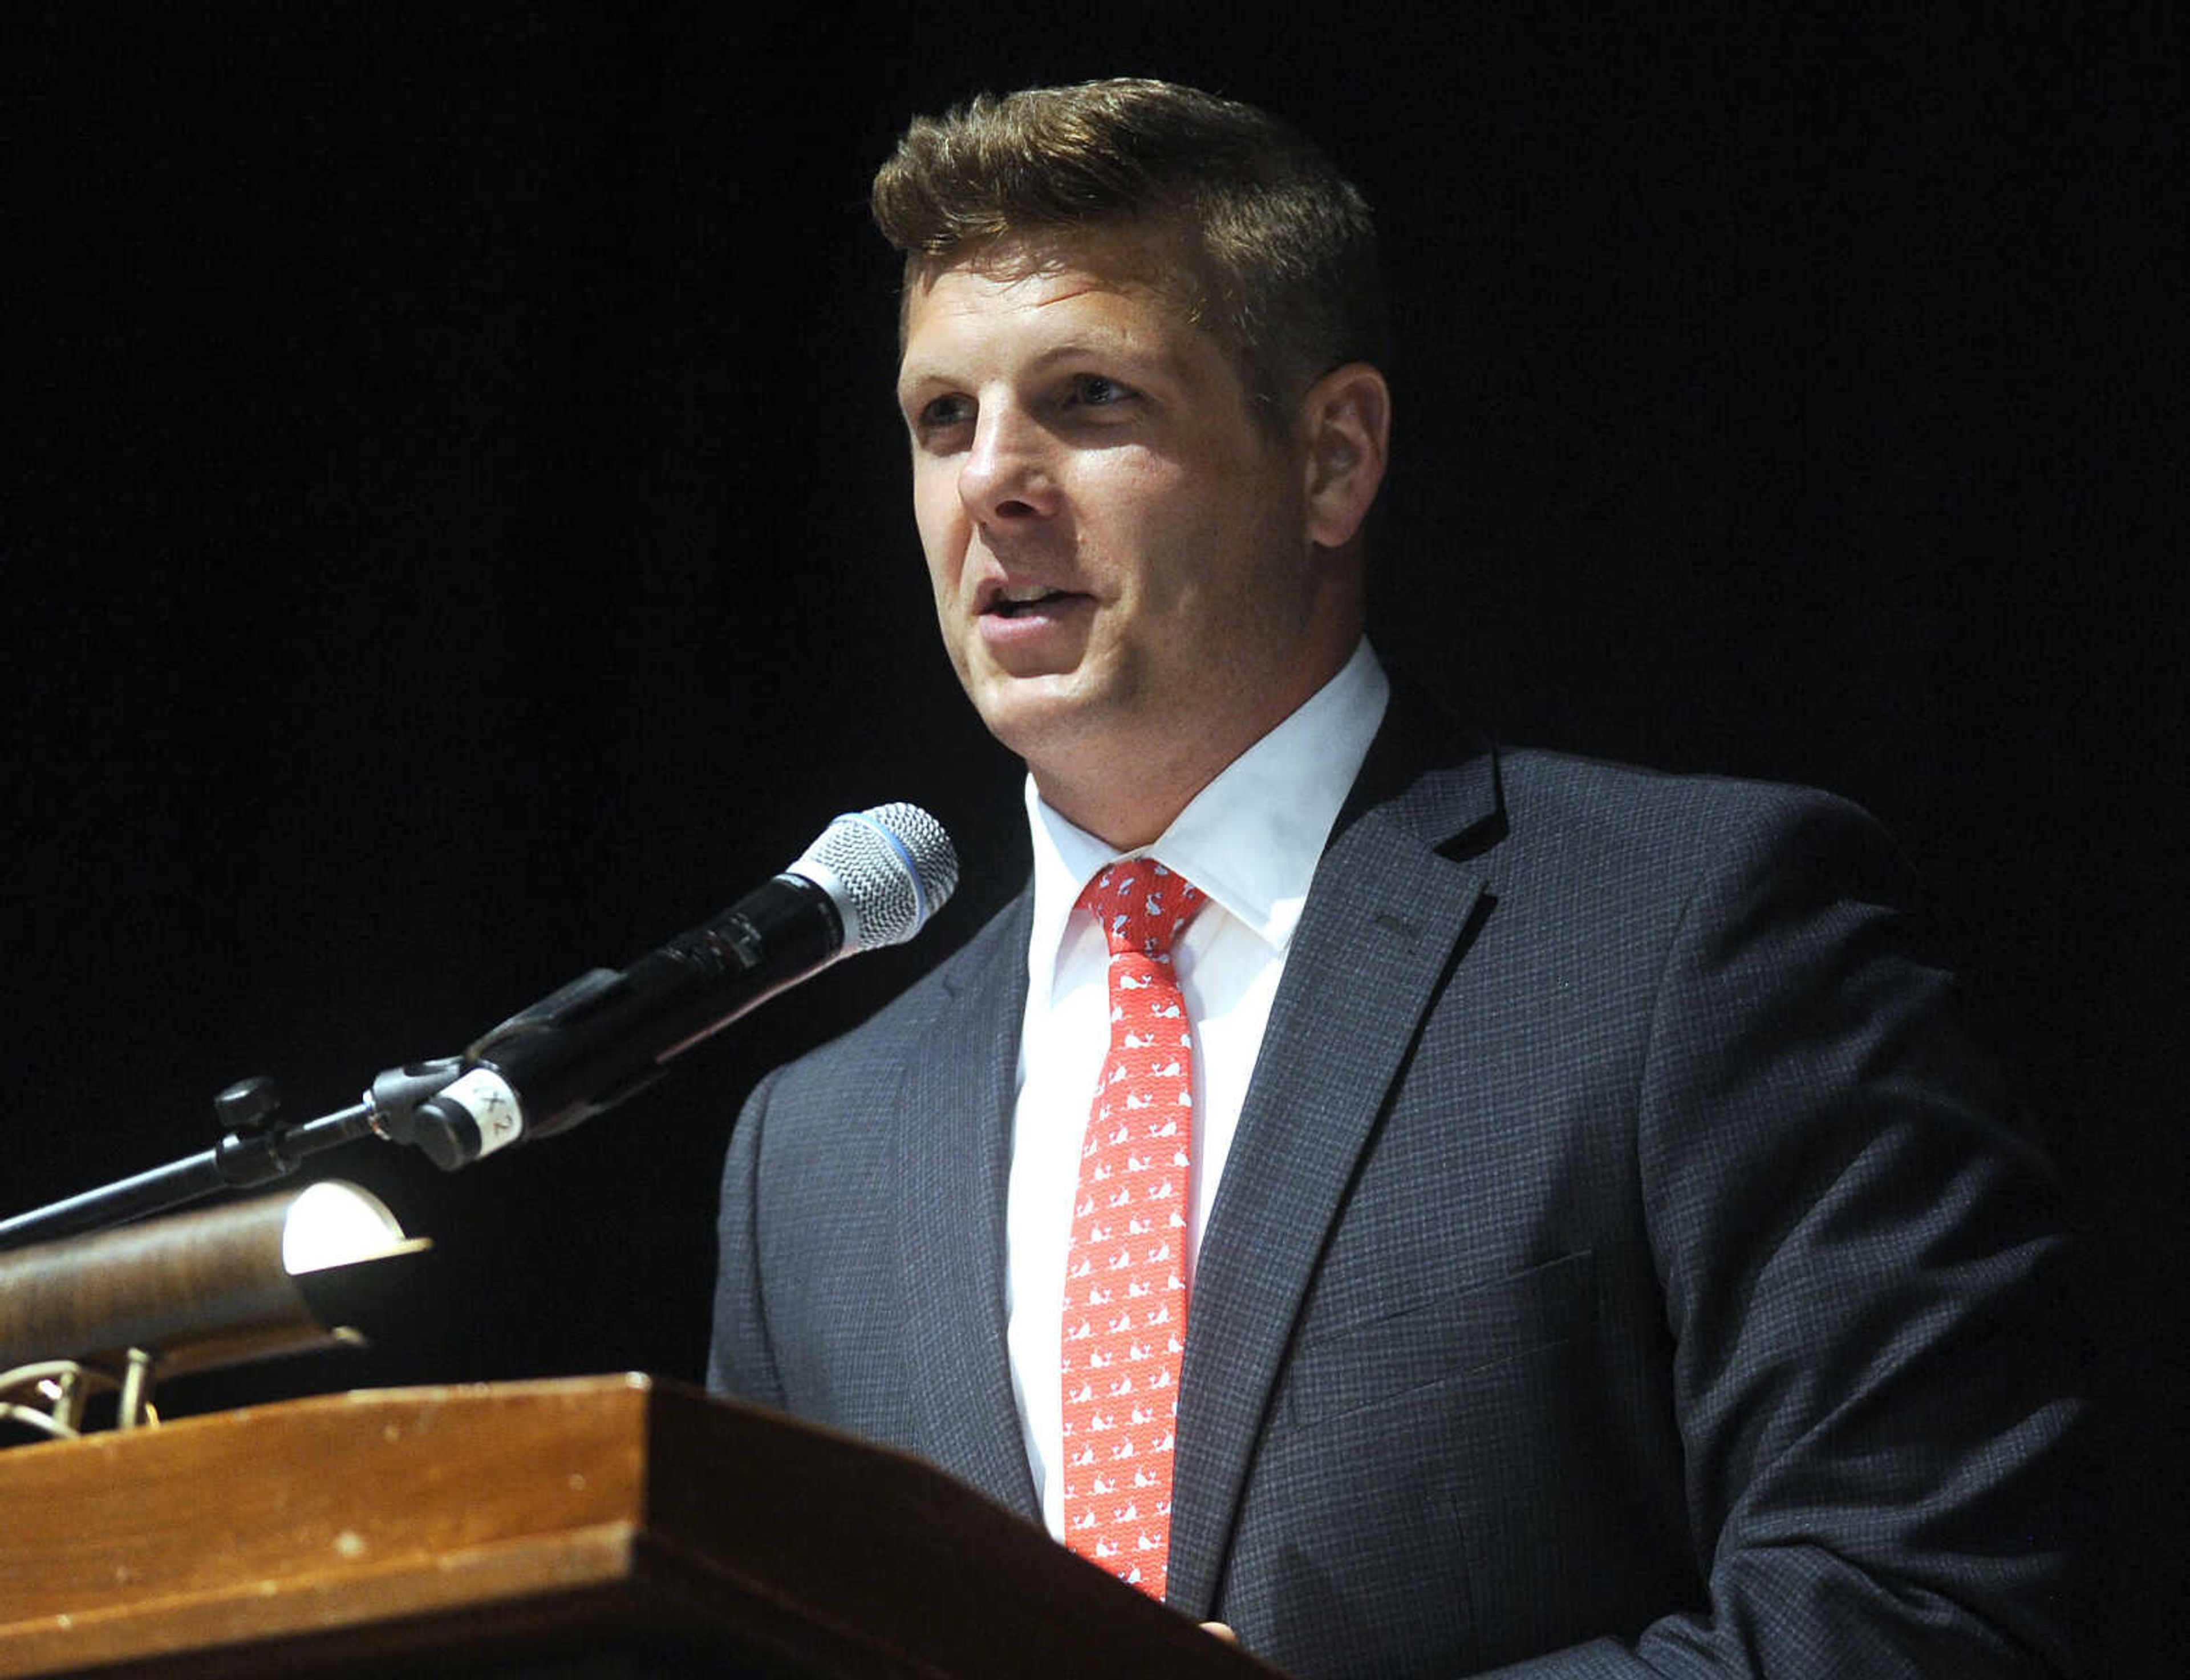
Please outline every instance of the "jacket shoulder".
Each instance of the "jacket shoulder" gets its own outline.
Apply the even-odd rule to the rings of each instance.
[[[1496,753],[1506,849],[1516,862],[1541,858],[1610,882],[1637,871],[1694,877],[1727,871],[1738,876],[1767,866],[1838,877],[1858,896],[1898,901],[1909,894],[1913,871],[1876,820],[1853,801],[1814,787],[1724,775],[1661,771],[1530,747],[1501,747]]]

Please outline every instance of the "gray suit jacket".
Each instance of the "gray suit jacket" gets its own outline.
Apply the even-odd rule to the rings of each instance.
[[[1251,1649],[1298,1676],[1467,1674],[1505,1663],[1536,1676],[2026,1674],[2065,1667],[2057,1448],[2075,1411],[2043,1314],[2056,1243],[2049,1180],[1950,1023],[1946,978],[1907,954],[1899,859],[1863,814],[1824,795],[1471,746],[1439,759],[1396,707],[1332,836],[1299,928],[1200,1258],[1182,1378],[1170,1600],[1189,1615],[1230,1621]],[[1006,1363],[1004,1207],[1029,912],[1027,896],[861,1029],[765,1081],[735,1132],[724,1183],[712,1386],[925,1456],[1032,1520],[1037,1513]]]

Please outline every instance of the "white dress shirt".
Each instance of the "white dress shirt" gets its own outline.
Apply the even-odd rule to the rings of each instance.
[[[1188,1246],[1190,1322],[1193,1269],[1293,934],[1329,833],[1383,716],[1390,684],[1364,639],[1340,673],[1206,786],[1154,844],[1128,855],[1152,854],[1204,892],[1209,900],[1174,950],[1174,967],[1195,1033],[1193,1176]],[[1060,1318],[1080,1149],[1108,1039],[1108,947],[1093,918],[1074,909],[1086,881],[1121,854],[1043,804],[1030,777],[1025,792],[1033,844],[1035,902],[1028,956],[1029,988],[1019,1052],[1007,1217],[1008,1348],[1016,1401],[1045,1520],[1052,1535],[1062,1537]]]

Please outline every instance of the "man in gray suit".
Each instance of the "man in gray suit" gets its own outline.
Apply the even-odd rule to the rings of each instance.
[[[2075,1410],[2041,1319],[2057,1240],[2040,1165],[1953,1029],[1947,979],[1907,950],[1902,865],[1876,829],[1840,802],[1789,788],[1669,777],[1495,748],[1393,687],[1364,639],[1364,525],[1384,470],[1390,423],[1382,308],[1369,217],[1359,196],[1310,145],[1262,113],[1185,89],[1124,82],[982,101],[915,124],[876,184],[875,205],[906,262],[898,391],[912,448],[916,517],[946,650],[989,729],[1026,760],[1035,866],[1027,890],[961,951],[857,1032],[772,1076],[755,1093],[727,1161],[712,1382],[719,1388],[921,1454],[1298,1675],[2052,1674],[2067,1666],[2058,1447]],[[1090,1212],[1111,1112],[1091,1093],[1139,1088],[1110,1023],[1175,996],[1185,1061],[1162,1053],[1188,1122],[1143,1182],[1172,1195],[1185,1334],[1132,1337],[1131,1367],[1096,1357],[1155,1433],[1102,1435],[1153,1491],[1098,1514],[1132,1518],[1126,1547],[1098,1541],[1088,1483],[1098,1438],[1116,1407],[1080,1411]],[[1090,911],[1082,888],[1121,857],[1193,883],[1195,906],[1129,939]]]

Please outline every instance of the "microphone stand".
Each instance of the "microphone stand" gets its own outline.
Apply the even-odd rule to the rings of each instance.
[[[0,1251],[124,1222],[228,1190],[264,1183],[290,1175],[307,1156],[370,1136],[417,1147],[449,1172],[513,1140],[552,1135],[610,1109],[664,1076],[667,1062],[763,1001],[848,953],[909,939],[956,888],[959,862],[943,827],[918,807],[896,803],[838,817],[789,869],[715,917],[621,971],[597,968],[496,1026],[464,1053],[382,1072],[357,1105],[294,1125],[275,1120],[278,1089],[264,1076],[239,1081],[215,1098],[216,1118],[229,1129],[213,1149],[0,1222]],[[485,1089],[433,1101],[466,1076],[468,1064],[488,1081]]]
[[[88,1230],[105,1229],[221,1193],[274,1182],[294,1172],[304,1159],[371,1135],[391,1141],[411,1141],[404,1124],[411,1110],[451,1083],[462,1070],[460,1058],[445,1058],[383,1073],[361,1103],[331,1114],[294,1123],[274,1117],[281,1098],[275,1081],[265,1076],[247,1079],[224,1090],[213,1101],[217,1120],[227,1128],[218,1143],[207,1150],[0,1221],[0,1251]]]
[[[309,1156],[369,1136],[417,1148],[444,1171],[454,1171],[485,1152],[474,1118],[460,1108],[451,1114],[428,1105],[473,1065],[493,1065],[544,1035],[559,1034],[562,1056],[612,1050],[623,1022],[611,1007],[627,1002],[633,990],[624,973],[597,968],[497,1025],[460,1057],[445,1057],[389,1070],[377,1076],[359,1104],[310,1120],[292,1123],[274,1118],[281,1098],[275,1081],[262,1075],[237,1082],[213,1099],[217,1121],[229,1129],[213,1148],[0,1222],[0,1252],[44,1240],[109,1228],[231,1189],[250,1188],[287,1177]],[[523,1135],[548,1136],[611,1108],[665,1076],[655,1062],[604,1081],[598,1053],[544,1122]],[[818,934],[786,914],[786,931],[803,937],[794,948],[803,952]],[[659,951],[633,969],[669,968],[678,979],[675,957]],[[706,1035],[695,1031],[656,1061]],[[810,903],[802,905],[809,922],[817,914]],[[687,939],[714,931],[711,922]]]

